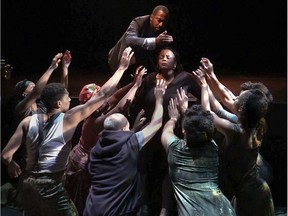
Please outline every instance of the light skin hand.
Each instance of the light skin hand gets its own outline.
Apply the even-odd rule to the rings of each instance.
[[[188,107],[188,96],[187,96],[185,91],[181,86],[180,89],[177,89],[177,96],[176,101],[179,109],[183,114],[185,111]]]
[[[135,77],[136,75],[135,85],[138,87],[140,87],[142,83],[142,79],[145,74],[147,74],[147,69],[143,66],[139,66],[136,70]]]
[[[71,62],[71,60],[72,58],[69,50],[66,50],[62,58],[62,67],[64,67],[68,68]]]
[[[205,75],[201,69],[197,69],[197,70],[192,72],[193,77],[194,77],[197,82],[199,86],[206,85],[207,83],[205,77]]]
[[[169,102],[168,111],[170,119],[174,119],[176,121],[179,119],[180,115],[180,114],[177,107],[177,99],[175,98],[176,99],[171,98]]]
[[[162,102],[163,98],[163,96],[165,93],[165,91],[167,87],[166,82],[165,83],[164,79],[160,79],[162,80],[157,80],[156,86],[154,90],[154,94],[156,99],[156,101]]]
[[[129,67],[130,61],[132,57],[134,54],[134,53],[131,47],[127,47],[123,52],[120,62],[120,67],[118,67],[124,70],[125,70]]]
[[[200,68],[202,71],[203,72],[209,76],[214,76],[214,70],[213,65],[208,58],[203,57],[203,59],[202,57],[200,61],[201,65]]]
[[[63,56],[63,54],[62,53],[58,53],[57,56],[56,54],[52,60],[50,67],[51,69],[55,70],[58,66],[61,61],[61,59]]]

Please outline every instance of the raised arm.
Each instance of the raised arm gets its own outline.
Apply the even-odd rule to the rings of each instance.
[[[114,113],[120,112],[124,112],[124,110],[126,106],[127,101],[129,101],[130,104],[133,101],[135,94],[137,90],[140,86],[142,82],[142,78],[144,74],[146,74],[147,69],[142,66],[141,66],[137,68],[136,76],[136,80],[131,88],[126,94],[119,102],[115,107],[106,114],[101,116],[96,119],[95,120],[95,128],[97,128],[97,129],[96,133],[102,131],[103,127],[103,123],[107,116],[108,116]]]
[[[151,121],[150,122],[142,131],[144,135],[144,144],[146,144],[156,133],[161,127],[162,126],[163,108],[163,95],[165,94],[165,90],[167,87],[167,86],[164,80],[157,80],[156,86],[154,90],[154,94],[156,99],[155,104],[154,112],[153,112]]]
[[[118,84],[125,71],[129,66],[130,62],[131,59],[134,54],[131,47],[128,47],[123,51],[122,56],[120,61],[120,65],[116,71],[110,79],[101,87],[100,92],[107,96],[108,94],[109,96],[114,92],[115,92],[117,84]]]
[[[211,111],[210,103],[209,99],[209,95],[208,91],[209,87],[206,81],[204,73],[200,69],[196,69],[198,70],[192,72],[192,74],[201,88],[201,104],[204,110],[209,111]]]
[[[62,53],[57,53],[52,60],[51,64],[44,74],[42,75],[35,85],[35,86],[31,92],[21,101],[18,103],[15,109],[15,111],[17,114],[21,114],[25,112],[30,108],[32,104],[36,102],[36,101],[40,96],[48,81],[52,73],[58,66],[59,62],[60,62],[63,55]]]
[[[130,47],[129,47],[124,50],[124,51],[122,55],[121,62],[119,67],[117,70],[107,82],[101,87],[100,91],[94,93],[89,101],[82,105],[79,105],[66,112],[64,120],[64,131],[72,131],[76,129],[77,124],[86,118],[90,115],[102,105],[115,90],[117,85],[123,74],[126,69],[128,68],[130,60],[134,53]]]
[[[178,120],[180,116],[180,114],[177,108],[177,103],[176,99],[171,98],[169,102],[168,110],[170,119],[167,121],[163,129],[161,137],[161,142],[163,146],[166,151],[167,152],[169,141],[174,135],[174,133],[175,125]]]
[[[188,97],[185,91],[181,86],[180,89],[177,89],[177,98],[175,102],[176,102],[177,106],[180,111],[181,114],[183,115],[188,107]]]
[[[62,58],[62,66],[61,83],[66,87],[64,88],[68,89],[68,69],[72,59],[71,55],[69,50],[66,50]]]
[[[226,137],[227,140],[229,140],[229,134],[232,134],[230,133],[233,129],[233,124],[229,121],[225,119],[219,117],[211,110],[209,94],[209,87],[206,81],[205,76],[201,70],[200,69],[196,69],[198,70],[192,72],[193,75],[201,87],[201,104],[204,110],[211,112],[213,116],[213,120],[215,128]]]
[[[212,64],[208,58],[202,58],[200,62],[202,66],[200,66],[200,67],[205,74],[207,78],[207,80],[212,88],[212,90],[214,90],[216,94],[220,99],[223,104],[230,110],[234,113],[236,113],[238,112],[234,110],[233,105],[235,98],[236,98],[234,94],[224,85],[219,81],[214,72],[213,64]]]
[[[108,102],[110,107],[115,107],[115,105],[119,103],[119,102],[127,93],[137,81],[140,77],[138,76],[139,74],[140,69],[144,67],[139,66],[136,70],[134,76],[134,80],[128,84],[123,87],[119,89],[110,97],[109,96]],[[142,74],[141,78],[141,82],[140,85],[142,82],[142,76],[145,74]],[[145,73],[146,75],[146,72]]]

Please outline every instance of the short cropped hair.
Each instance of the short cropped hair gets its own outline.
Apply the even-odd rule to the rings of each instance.
[[[63,84],[59,83],[49,83],[51,84],[47,84],[43,91],[41,95],[41,99],[48,111],[52,110],[54,107],[56,102],[62,99],[65,94],[69,94]]]
[[[207,111],[203,110],[203,108],[199,105],[192,105],[191,107],[186,110],[183,119],[182,124],[182,128],[185,130],[186,134],[186,139],[187,145],[191,147],[196,146],[200,146],[205,144],[209,142],[211,142],[214,131],[213,117],[211,113]]]
[[[159,11],[161,10],[162,11],[167,15],[168,18],[170,14],[169,11],[169,10],[166,6],[162,5],[159,5],[155,7],[152,12],[152,15],[154,15]]]

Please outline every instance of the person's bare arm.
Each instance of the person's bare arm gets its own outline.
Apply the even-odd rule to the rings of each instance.
[[[96,92],[92,95],[91,99],[86,102],[85,104],[76,106],[65,113],[64,124],[64,132],[72,132],[68,134],[67,133],[67,138],[69,139],[72,133],[72,136],[77,125],[77,124],[89,116],[102,105],[115,90],[117,85],[123,74],[126,69],[128,68],[130,60],[134,53],[130,47],[129,47],[124,50],[124,51],[122,55],[121,63],[118,69],[117,70],[107,82],[101,87],[100,91]]]
[[[238,112],[234,110],[234,106],[233,105],[235,97],[233,93],[224,85],[219,81],[214,72],[213,64],[212,64],[208,58],[202,58],[200,62],[202,66],[200,66],[200,68],[205,74],[208,82],[213,91],[215,91],[216,94],[219,98],[222,103],[230,110],[234,113],[236,112],[236,113]]]
[[[25,112],[30,108],[32,104],[36,102],[36,101],[40,96],[48,81],[52,73],[58,66],[59,62],[60,62],[63,55],[62,53],[57,53],[52,60],[51,64],[44,74],[42,75],[35,85],[35,86],[31,92],[20,102],[17,105],[15,109],[15,113],[20,114],[24,113]]]
[[[206,81],[205,76],[201,70],[197,69],[197,70],[192,72],[193,75],[197,81],[201,86],[201,106],[202,106],[204,110],[211,112],[213,116],[213,120],[215,128],[226,137],[226,140],[229,140],[229,133],[230,135],[233,128],[233,124],[229,121],[225,119],[219,118],[211,109],[209,97],[209,87]]]
[[[1,158],[3,163],[7,166],[8,172],[10,178],[14,178],[18,177],[21,173],[22,172],[20,166],[13,160],[13,156],[17,150],[21,145],[23,142],[25,131],[27,131],[31,117],[29,116],[22,120],[18,126],[16,130],[1,153]]]
[[[139,78],[138,76],[141,69],[145,67],[142,66],[139,66],[136,70],[134,76],[134,80],[128,84],[123,87],[119,89],[110,97],[109,96],[108,103],[111,108],[115,107],[119,102],[127,93],[137,81]],[[145,71],[145,73],[141,75],[141,81],[140,85],[142,82],[142,76],[147,73]]]
[[[183,115],[188,107],[188,98],[187,94],[186,94],[184,89],[181,86],[180,89],[177,89],[177,97],[175,103],[176,101],[177,106],[180,111],[181,114]]]
[[[169,141],[174,135],[174,133],[175,125],[178,120],[180,116],[180,114],[177,108],[177,102],[175,99],[171,98],[169,102],[168,110],[170,119],[168,120],[164,126],[161,136],[161,142],[163,146],[167,153]]]
[[[137,68],[136,76],[136,80],[131,88],[126,94],[113,109],[108,112],[107,114],[99,116],[96,120],[95,118],[95,128],[97,128],[97,132],[99,133],[103,128],[103,123],[107,116],[108,116],[114,113],[119,112],[121,113],[125,111],[124,109],[125,109],[127,102],[127,100],[130,104],[133,101],[135,94],[137,90],[141,85],[143,76],[144,75],[146,74],[147,69],[142,66],[141,66]]]
[[[68,69],[72,59],[71,55],[69,50],[66,50],[62,58],[62,66],[61,83],[66,87],[64,88],[68,89]]]
[[[156,133],[161,127],[162,126],[163,110],[163,95],[165,94],[165,90],[167,86],[164,80],[157,80],[157,82],[156,86],[154,90],[154,94],[156,99],[155,103],[155,107],[154,111],[152,115],[152,118],[150,122],[142,131],[144,135],[144,144],[146,144]]]

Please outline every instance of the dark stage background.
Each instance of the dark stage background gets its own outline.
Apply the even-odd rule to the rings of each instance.
[[[117,1],[107,0],[58,0],[40,1],[32,0],[28,1],[2,0],[1,11],[2,18],[1,29],[1,58],[14,67],[15,74],[30,73],[42,73],[48,66],[52,58],[56,53],[65,51],[66,48],[71,51],[73,58],[72,64],[74,68],[87,69],[104,73],[108,70],[107,61],[107,55],[109,50],[117,41],[124,32],[133,18],[137,16],[150,14],[155,5],[164,4],[171,10],[171,17],[168,31],[174,38],[175,44],[182,57],[182,63],[188,71],[198,67],[201,56],[209,57],[216,67],[223,69],[224,73],[231,69],[236,73],[277,73],[286,74],[287,64],[287,0],[281,0],[276,1],[268,0],[230,1],[196,0],[159,1],[135,0],[121,0]]]
[[[196,0],[168,0],[164,1],[142,0],[51,0],[45,1],[37,0],[1,0],[1,59],[13,66],[12,79],[7,81],[1,77],[1,100],[5,98],[15,83],[24,77],[36,81],[48,67],[54,55],[59,52],[70,50],[73,58],[69,70],[69,92],[79,92],[81,87],[81,76],[87,78],[92,73],[101,78],[110,76],[107,61],[108,51],[118,40],[124,32],[133,18],[137,16],[149,14],[156,5],[163,4],[170,8],[171,16],[168,32],[174,37],[174,43],[180,53],[184,67],[188,72],[198,67],[200,58],[204,56],[210,58],[221,77],[229,76],[230,81],[242,75],[246,78],[252,76],[262,78],[264,74],[277,78],[276,83],[279,78],[284,79],[278,87],[286,83],[287,77],[287,0],[256,0],[234,1]],[[283,100],[275,102],[272,114],[267,117],[269,128],[269,132],[263,146],[263,154],[273,167],[275,179],[271,187],[276,206],[287,206],[287,113],[286,86],[276,93],[285,91]],[[76,97],[72,101],[75,105],[79,102]],[[71,89],[74,84],[76,82],[77,88]],[[266,85],[270,83],[268,79]]]

